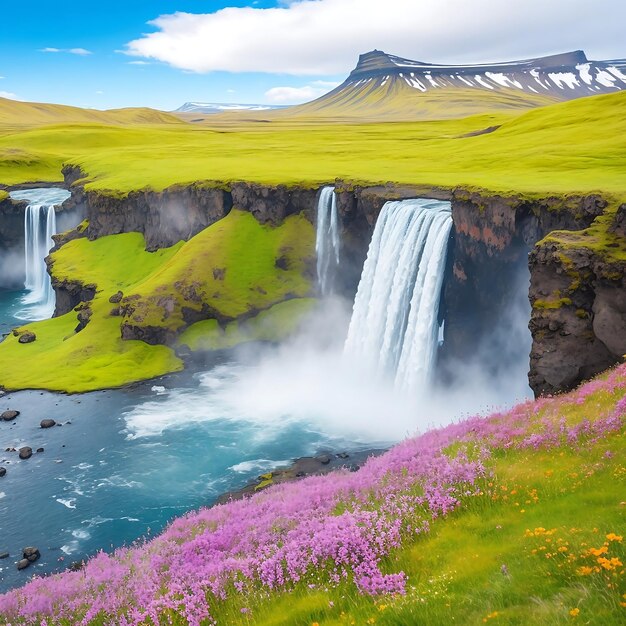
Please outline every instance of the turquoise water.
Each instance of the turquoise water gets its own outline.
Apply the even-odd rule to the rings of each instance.
[[[126,388],[71,396],[37,391],[23,391],[0,396],[0,410],[17,409],[22,413],[14,422],[0,422],[0,466],[7,468],[7,475],[0,479],[0,552],[8,551],[11,557],[0,561],[0,592],[24,583],[32,575],[57,571],[102,549],[108,550],[159,532],[169,520],[192,509],[213,503],[221,493],[241,487],[268,469],[288,463],[294,458],[329,451],[365,449],[375,437],[363,438],[342,434],[341,428],[329,428],[326,421],[317,422],[304,403],[299,416],[291,414],[290,409],[271,403],[261,406],[261,395],[274,400],[280,395],[257,376],[259,355],[252,351],[242,358],[222,357],[195,374],[175,375]],[[19,323],[13,316],[20,307],[21,292],[0,292],[0,327],[4,333]],[[38,546],[43,558],[27,570],[17,572],[15,565],[22,547],[30,545]],[[43,447],[44,451],[23,462],[5,448]],[[43,418],[51,418],[63,425],[44,430],[38,426]],[[241,392],[251,386],[251,395]]]

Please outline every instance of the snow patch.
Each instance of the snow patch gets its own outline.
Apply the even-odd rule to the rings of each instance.
[[[615,82],[616,78],[610,73],[604,70],[599,70],[596,77],[596,81],[602,85],[608,87],[615,87]]]
[[[568,72],[560,72],[558,73],[549,73],[548,76],[560,89],[564,89],[564,84],[571,89],[575,89],[575,88],[580,86],[580,84],[574,73]]]
[[[487,88],[494,91],[494,87],[485,81],[483,77],[481,75],[477,74],[474,78],[480,85]]]
[[[587,85],[591,85],[593,81],[593,78],[590,71],[591,65],[590,63],[581,64],[576,66],[576,68],[579,72],[581,78]]]

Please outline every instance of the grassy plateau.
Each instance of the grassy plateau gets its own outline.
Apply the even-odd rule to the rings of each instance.
[[[87,188],[117,195],[144,188],[160,190],[177,183],[243,180],[271,184],[302,184],[313,186],[339,178],[355,182],[377,183],[392,182],[451,187],[463,186],[541,195],[596,191],[626,195],[626,92],[587,98],[528,111],[478,115],[462,119],[438,121],[339,124],[301,121],[248,122],[218,116],[211,125],[194,126],[190,124],[112,125],[63,122],[52,126],[13,126],[0,122],[0,183],[8,185],[38,180],[60,181],[63,163],[80,165],[88,175]],[[497,131],[475,136],[466,135],[497,125]]]

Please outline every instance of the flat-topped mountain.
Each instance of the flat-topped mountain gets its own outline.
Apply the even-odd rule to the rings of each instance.
[[[448,118],[499,110],[530,108],[586,96],[610,93],[626,89],[626,60],[602,61],[589,61],[582,50],[547,57],[515,61],[474,65],[441,65],[410,60],[375,50],[360,56],[357,66],[340,86],[317,100],[280,112],[281,116],[378,119],[407,119]]]

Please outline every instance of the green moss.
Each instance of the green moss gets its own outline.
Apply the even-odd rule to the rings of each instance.
[[[9,193],[5,191],[0,189],[0,203],[5,201],[5,200],[9,199]]]
[[[533,308],[543,310],[558,309],[564,306],[571,306],[573,301],[569,298],[559,298],[552,300],[535,300],[533,303]]]
[[[263,226],[248,212],[232,210],[228,216],[204,230],[182,246],[159,270],[127,292],[123,304],[132,307],[132,313],[126,317],[128,324],[137,327],[156,327],[177,331],[187,326],[184,314],[191,315],[190,311],[225,322],[263,310],[286,299],[307,297],[311,291],[311,281],[306,277],[310,272],[314,255],[314,228],[303,216],[289,216],[280,227]]]
[[[159,267],[179,249],[180,245],[153,253],[145,252],[145,240],[138,232],[106,237],[93,241],[78,239],[68,243],[52,255],[53,274],[56,278],[96,284],[98,289],[95,299],[90,304],[93,313],[85,329],[78,333],[74,332],[77,322],[76,312],[72,312],[57,318],[23,326],[36,333],[38,339],[32,344],[19,344],[16,337],[10,335],[0,346],[0,360],[12,366],[1,369],[0,384],[9,389],[35,388],[71,392],[80,392],[120,386],[135,381],[182,369],[182,362],[176,358],[172,350],[163,346],[151,346],[139,341],[122,341],[120,331],[120,318],[109,315],[113,306],[107,299],[118,290],[126,290]]]
[[[188,346],[192,351],[203,351],[225,349],[247,342],[258,341],[276,342],[284,339],[295,332],[302,320],[315,306],[316,300],[309,298],[300,298],[285,301],[274,306],[250,319],[232,322],[222,328],[215,319],[200,321],[190,326],[180,337],[179,344]]]

